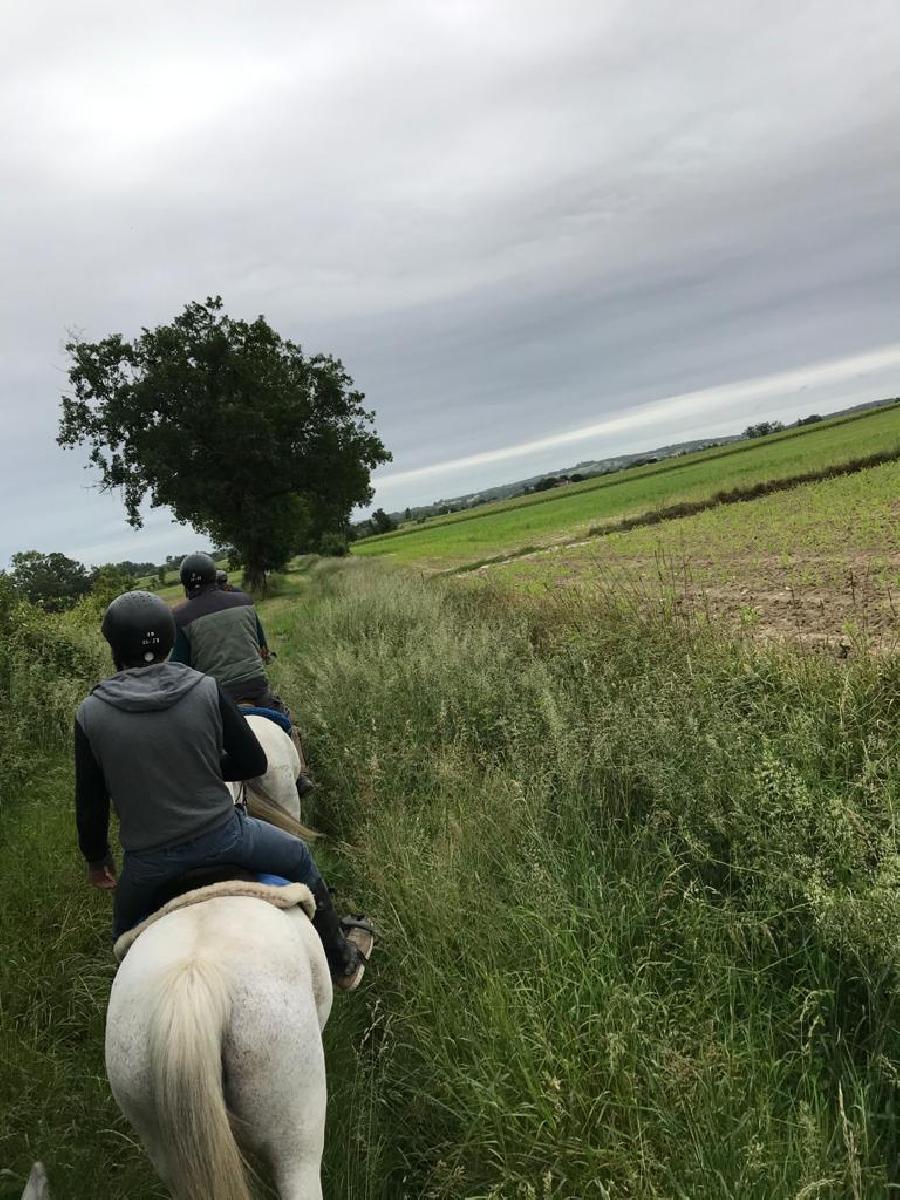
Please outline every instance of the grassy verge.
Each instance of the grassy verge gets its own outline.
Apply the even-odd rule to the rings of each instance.
[[[112,1100],[104,1070],[103,1037],[106,1002],[114,971],[109,945],[109,897],[86,888],[74,840],[71,763],[67,754],[40,759],[8,800],[13,811],[4,810],[0,834],[0,1166],[12,1174],[0,1180],[0,1198],[18,1200],[32,1160],[43,1158],[50,1173],[52,1196],[67,1200],[95,1197],[162,1197],[166,1194]]]
[[[0,1171],[0,1199],[18,1200],[33,1159],[43,1158],[50,1172],[52,1196],[67,1200],[95,1197],[165,1196],[112,1099],[104,1072],[103,1035],[106,1001],[114,970],[109,945],[110,897],[87,888],[75,841],[70,735],[76,703],[107,669],[107,654],[98,633],[99,611],[88,601],[74,612],[51,618],[0,596],[0,769],[3,785],[0,795]]]

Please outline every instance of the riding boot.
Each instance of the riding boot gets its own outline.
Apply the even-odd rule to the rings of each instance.
[[[316,905],[316,911],[312,920],[312,924],[322,942],[329,968],[333,977],[338,977],[349,973],[355,965],[354,949],[345,937],[328,888],[323,879],[319,879],[315,886],[311,889]]]
[[[297,794],[301,799],[314,789],[316,785],[309,774],[302,747],[299,731],[296,725],[292,723],[290,734],[291,739],[297,751],[300,767],[300,771],[296,781]]]
[[[321,940],[334,985],[342,990],[351,991],[357,987],[362,978],[373,947],[374,930],[370,921],[363,917],[347,917],[341,920],[337,916],[328,886],[320,879],[311,890],[316,903],[316,911],[312,924]]]
[[[301,800],[307,796],[311,791],[315,790],[316,785],[309,775],[305,773],[301,773],[297,778],[295,783],[297,794]]]
[[[300,769],[302,774],[307,773],[307,768],[299,731],[297,725],[292,723],[289,735],[297,751],[300,764]]]

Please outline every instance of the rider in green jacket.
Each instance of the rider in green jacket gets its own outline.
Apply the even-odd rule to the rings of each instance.
[[[181,563],[180,577],[186,596],[186,600],[175,607],[176,637],[170,661],[188,665],[216,679],[223,691],[235,701],[287,713],[287,707],[272,690],[265,669],[269,651],[264,631],[250,596],[235,588],[224,589],[217,583],[217,571],[214,560],[208,554],[196,553],[187,556]],[[295,726],[292,734],[301,762],[301,773],[296,783],[301,798],[315,786],[306,771],[302,747]]]

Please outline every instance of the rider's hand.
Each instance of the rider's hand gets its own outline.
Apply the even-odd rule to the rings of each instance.
[[[90,886],[104,890],[113,890],[116,886],[116,877],[114,868],[111,863],[106,862],[92,866],[88,865],[87,880]]]

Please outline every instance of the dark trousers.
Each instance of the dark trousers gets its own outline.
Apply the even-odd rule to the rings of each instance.
[[[156,896],[170,883],[192,869],[229,864],[251,871],[279,875],[292,882],[304,882],[314,893],[324,886],[306,843],[275,827],[248,816],[239,808],[234,813],[223,823],[191,840],[171,847],[139,852],[126,852],[122,869],[115,892],[113,938],[117,938],[153,912],[157,906]]]
[[[223,690],[236,702],[247,702],[259,707],[267,707],[282,712],[288,713],[287,706],[271,689],[268,679],[263,675],[256,679],[235,683],[223,685]]]

